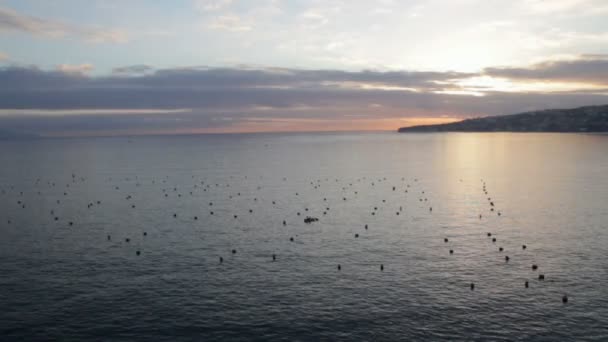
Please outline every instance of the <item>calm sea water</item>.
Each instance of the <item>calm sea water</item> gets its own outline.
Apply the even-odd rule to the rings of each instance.
[[[0,143],[0,340],[7,340],[264,340],[536,340],[608,340],[608,136],[575,134],[276,134],[38,140]],[[319,222],[304,224],[305,216],[319,217]]]

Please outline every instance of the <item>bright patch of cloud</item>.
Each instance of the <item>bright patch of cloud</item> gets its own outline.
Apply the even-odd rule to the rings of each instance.
[[[217,11],[221,9],[223,9],[229,6],[232,2],[232,0],[195,0],[194,3],[196,9],[203,11]]]
[[[243,22],[243,21],[239,16],[233,15],[223,15],[213,19],[208,23],[208,27],[215,30],[222,30],[232,32],[243,32],[252,30],[252,26],[248,24]]]
[[[113,29],[102,29],[76,26],[61,22],[22,14],[10,9],[0,7],[0,32],[23,32],[37,36],[52,38],[63,38],[69,36],[76,36],[81,38],[88,42],[95,43],[124,43],[128,41],[128,37],[127,33],[121,30]]]
[[[94,66],[90,64],[86,63],[84,64],[60,64],[56,67],[58,71],[66,73],[81,74],[85,74],[93,70]]]
[[[137,114],[166,114],[187,113],[192,112],[192,109],[78,109],[60,110],[38,109],[0,109],[0,116],[47,116],[51,117],[56,116],[96,115],[114,115]]]

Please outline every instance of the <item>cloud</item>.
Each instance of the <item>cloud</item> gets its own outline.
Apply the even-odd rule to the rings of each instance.
[[[605,13],[608,9],[604,0],[522,0],[520,4],[524,11],[541,14],[555,14],[578,15],[591,15]]]
[[[207,12],[208,11],[217,11],[224,8],[228,7],[232,2],[232,0],[195,0],[194,3],[195,8],[199,10]]]
[[[115,68],[112,70],[112,74],[117,75],[129,76],[140,75],[148,73],[153,71],[155,69],[152,67],[147,65],[141,64],[137,65],[136,65],[120,67]]]
[[[94,66],[90,64],[60,64],[56,66],[57,70],[64,73],[68,73],[85,74],[93,70]]]
[[[216,30],[222,30],[232,32],[243,32],[252,30],[252,26],[244,22],[239,16],[233,15],[224,15],[211,19],[208,23],[208,28]]]
[[[584,55],[577,59],[565,60],[547,61],[535,64],[529,67],[517,68],[512,67],[494,68],[488,68],[484,69],[484,74],[491,76],[513,79],[534,80],[561,82],[581,82],[608,85],[608,55],[597,55]]]
[[[403,119],[418,120],[436,118],[450,119],[484,115],[506,114],[548,108],[572,107],[608,103],[608,81],[592,89],[567,88],[563,91],[536,89],[532,91],[499,91],[492,85],[498,78],[518,82],[539,79],[547,83],[574,80],[578,82],[599,82],[606,79],[604,55],[594,55],[566,61],[554,60],[520,68],[489,68],[480,73],[445,72],[308,70],[284,68],[225,68],[193,67],[155,70],[145,64],[116,68],[111,75],[92,77],[85,72],[91,68],[85,64],[48,71],[32,67],[0,67],[0,128],[46,134],[113,134],[133,132],[210,132],[254,130],[291,130],[300,127],[326,129],[339,127],[364,128],[398,127]],[[483,77],[489,85],[469,83]]]
[[[127,33],[121,30],[113,29],[102,29],[76,26],[57,21],[21,14],[11,9],[0,7],[0,33],[5,32],[23,32],[37,36],[51,38],[64,38],[70,36],[75,36],[83,39],[88,42],[95,43],[126,43],[129,39]]]

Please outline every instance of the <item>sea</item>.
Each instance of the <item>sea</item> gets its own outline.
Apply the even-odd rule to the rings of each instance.
[[[383,133],[291,133],[73,138],[56,138],[0,142],[0,340],[5,341],[440,341],[608,341],[608,134],[498,133],[449,133],[407,134]]]

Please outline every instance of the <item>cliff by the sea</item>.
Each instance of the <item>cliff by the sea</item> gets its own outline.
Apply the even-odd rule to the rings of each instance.
[[[518,114],[486,117],[470,119],[452,123],[445,124],[416,126],[399,128],[398,132],[498,132],[502,131],[509,132],[608,132],[608,105],[590,106],[571,109],[555,109],[527,112]]]

